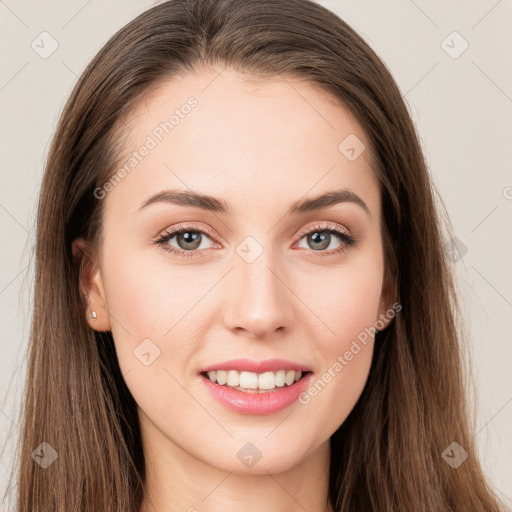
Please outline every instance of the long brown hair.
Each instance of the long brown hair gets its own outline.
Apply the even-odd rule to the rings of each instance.
[[[362,38],[335,14],[310,0],[168,0],[143,13],[119,31],[105,45],[82,74],[63,111],[48,157],[38,208],[34,306],[19,453],[17,511],[137,512],[142,502],[145,470],[136,405],[120,373],[111,334],[90,330],[85,318],[86,304],[80,284],[82,266],[72,253],[72,240],[81,237],[98,244],[104,203],[93,193],[116,170],[121,121],[146,94],[165,80],[204,67],[229,68],[265,79],[284,74],[306,80],[326,90],[353,114],[371,142],[376,176],[380,184],[387,278],[392,279],[402,309],[388,328],[377,334],[370,376],[358,403],[331,439],[329,498],[335,511],[425,511],[496,512],[502,509],[477,460],[467,399],[462,344],[464,340],[452,273],[443,251],[442,216],[436,203],[436,195],[406,103],[387,68]],[[455,469],[441,455],[455,441],[470,455]],[[46,469],[35,462],[34,449],[52,451],[44,442],[54,449],[58,459]]]

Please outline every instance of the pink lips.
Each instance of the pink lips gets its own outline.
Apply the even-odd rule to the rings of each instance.
[[[278,387],[268,392],[245,392],[212,382],[204,375],[200,375],[201,380],[213,398],[229,409],[238,413],[257,415],[268,415],[284,409],[294,403],[302,392],[307,388],[312,376],[311,370],[306,366],[286,360],[274,359],[259,362],[245,359],[240,359],[223,362],[203,368],[200,372],[205,373],[209,371],[222,370],[248,371],[256,373],[263,373],[267,371],[290,370],[300,371],[305,373],[300,380],[289,386]]]

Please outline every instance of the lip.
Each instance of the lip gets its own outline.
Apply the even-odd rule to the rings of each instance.
[[[254,415],[269,415],[280,411],[296,402],[299,396],[308,386],[313,374],[310,372],[304,375],[301,379],[290,386],[285,386],[281,388],[275,388],[271,391],[262,393],[245,392],[212,382],[207,376],[200,375],[201,380],[213,398],[219,402],[225,407],[230,410],[241,414]],[[281,365],[280,369],[285,369]]]
[[[292,370],[304,372],[311,372],[310,368],[302,364],[282,359],[270,359],[262,361],[256,361],[248,359],[236,359],[208,366],[199,370],[199,373],[220,370],[228,370],[247,371],[257,373],[263,373],[269,371],[288,370]]]

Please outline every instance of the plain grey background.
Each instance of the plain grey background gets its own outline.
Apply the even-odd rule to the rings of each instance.
[[[512,338],[509,323],[512,312],[512,167],[512,70],[510,52],[512,45],[512,0],[434,1],[421,0],[361,1],[332,0],[319,2],[337,13],[364,37],[389,67],[404,94],[421,139],[436,186],[446,206],[457,238],[445,242],[456,251],[452,253],[469,332],[476,389],[476,437],[483,465],[492,482],[505,496],[512,497],[512,371]],[[0,0],[0,35],[2,50],[0,73],[0,101],[2,133],[0,187],[0,221],[2,238],[0,268],[0,452],[1,456],[0,491],[15,495],[8,481],[16,436],[31,312],[35,208],[46,154],[62,107],[83,68],[112,34],[138,14],[156,3],[148,0],[54,0],[50,1]],[[8,500],[1,509],[8,510]]]

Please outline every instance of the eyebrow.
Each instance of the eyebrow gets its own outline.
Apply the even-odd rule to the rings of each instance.
[[[157,193],[143,202],[140,209],[143,209],[152,204],[159,203],[166,203],[188,207],[194,207],[215,213],[229,214],[233,214],[233,208],[229,203],[222,199],[218,199],[214,197],[196,192],[184,190],[166,190]],[[292,215],[303,214],[324,209],[342,203],[352,203],[358,205],[371,217],[370,210],[364,201],[357,195],[348,189],[341,189],[321,194],[310,198],[300,200],[292,203],[286,215]]]

